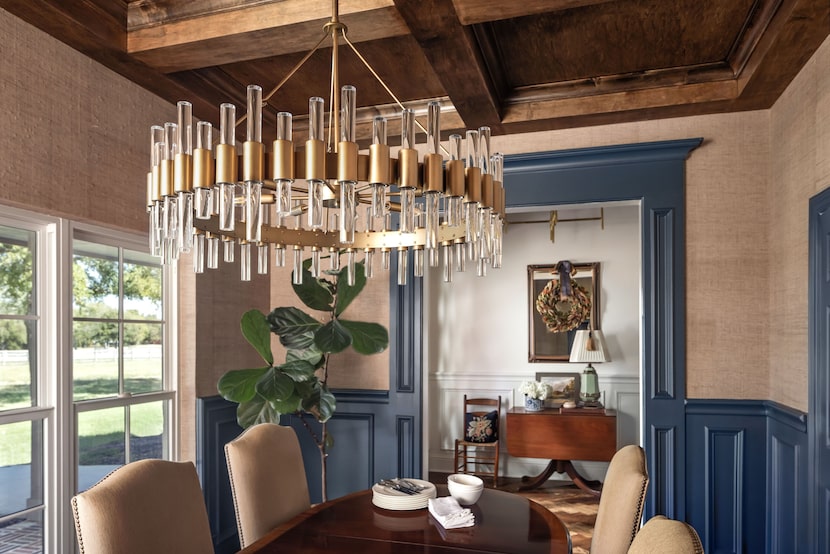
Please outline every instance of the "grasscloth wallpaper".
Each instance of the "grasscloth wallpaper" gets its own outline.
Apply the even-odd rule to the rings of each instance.
[[[822,46],[771,110],[663,120],[494,138],[494,147],[506,154],[703,136],[704,144],[692,153],[687,166],[687,338],[688,396],[695,398],[768,398],[802,410],[807,410],[807,208],[809,197],[830,185],[830,39]],[[0,117],[0,203],[139,232],[146,230],[144,182],[147,164],[147,132],[150,124],[172,117],[173,107],[0,9],[0,33],[3,37],[0,90],[3,106]],[[237,313],[251,307],[270,308],[277,283],[258,282],[248,293],[231,274],[192,286],[181,298],[183,389],[190,391],[188,399],[211,392],[218,372],[248,346],[228,335],[238,320]],[[223,358],[206,367],[196,360],[201,352],[223,352]],[[192,285],[194,278],[180,276]]]
[[[0,115],[0,202],[25,208],[30,207],[44,213],[145,233],[148,222],[142,208],[146,199],[146,173],[149,167],[149,126],[175,117],[173,106],[0,9],[0,98],[3,102]]]

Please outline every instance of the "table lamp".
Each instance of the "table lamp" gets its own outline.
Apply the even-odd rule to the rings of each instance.
[[[601,330],[577,330],[570,356],[570,362],[588,363],[581,376],[580,397],[585,407],[603,407],[599,401],[600,395],[597,374],[591,364],[611,361]]]

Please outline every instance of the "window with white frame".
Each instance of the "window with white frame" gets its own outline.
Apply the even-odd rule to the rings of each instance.
[[[45,245],[45,229],[34,225],[21,226],[5,225],[0,219],[0,544],[12,544],[13,549],[32,547],[34,551],[43,551],[47,481],[44,436],[52,416],[42,365],[45,344],[42,323],[46,305],[38,287],[44,271],[38,254]]]
[[[172,368],[168,301],[172,295],[170,272],[147,253],[146,238],[0,207],[0,550],[4,552],[70,552],[76,549],[69,500],[118,466],[143,458],[174,458],[176,398]]]
[[[77,462],[77,491],[84,491],[117,466],[144,458],[169,458],[171,449],[170,424],[174,395],[165,371],[162,269],[157,259],[146,253],[120,246],[115,242],[85,231],[75,230],[73,242],[72,289],[72,373],[73,377],[72,390],[76,416]]]

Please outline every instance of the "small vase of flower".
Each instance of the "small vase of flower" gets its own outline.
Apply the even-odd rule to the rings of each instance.
[[[543,409],[544,401],[549,395],[551,391],[550,385],[537,381],[524,381],[517,390],[525,396],[525,410],[530,411],[539,411]]]

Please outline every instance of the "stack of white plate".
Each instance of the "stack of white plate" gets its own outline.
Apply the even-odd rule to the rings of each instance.
[[[376,483],[372,488],[373,492],[373,497],[372,501],[375,506],[390,510],[413,510],[426,508],[428,504],[428,499],[437,497],[437,492],[435,487],[431,482],[415,479],[406,479],[406,481],[424,488],[419,493],[411,495]]]

